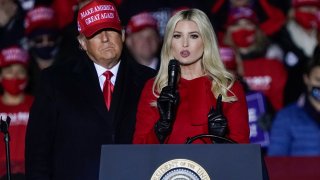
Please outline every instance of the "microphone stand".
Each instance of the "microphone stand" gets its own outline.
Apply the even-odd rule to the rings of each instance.
[[[6,154],[6,160],[7,180],[11,180],[11,176],[10,155],[10,150],[9,143],[10,139],[9,132],[8,130],[9,126],[11,120],[9,116],[8,115],[5,121],[2,120],[2,117],[0,117],[0,129],[1,131],[4,135],[5,146]]]
[[[223,137],[210,134],[199,134],[201,135],[197,135],[192,137],[187,138],[187,140],[185,144],[189,144],[194,143],[192,142],[198,139],[208,138],[212,140],[212,144],[213,143],[215,144],[217,140],[223,143],[232,144],[236,144],[236,142],[230,139]]]

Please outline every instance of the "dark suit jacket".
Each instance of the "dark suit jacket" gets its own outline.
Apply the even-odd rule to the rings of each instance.
[[[135,118],[138,100],[145,81],[156,74],[150,69],[132,62],[128,62],[122,57],[118,72],[113,94],[110,111],[107,111],[95,68],[92,61],[84,54],[74,61],[69,61],[65,64],[49,68],[43,71],[38,91],[33,105],[31,109],[26,138],[26,173],[27,179],[38,180],[54,179],[61,180],[87,180],[94,180],[98,179],[100,156],[101,144],[125,144],[132,143],[132,139],[135,125]]]

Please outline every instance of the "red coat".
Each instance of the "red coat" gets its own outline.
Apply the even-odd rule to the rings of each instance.
[[[196,135],[208,133],[208,120],[207,116],[211,106],[216,107],[216,100],[211,91],[211,82],[207,77],[203,76],[192,80],[187,80],[180,78],[178,89],[180,97],[180,100],[175,121],[171,135],[167,139],[167,144],[181,144],[185,143],[188,137],[192,137]],[[159,143],[153,129],[154,125],[159,119],[159,115],[157,107],[151,106],[150,103],[155,102],[157,98],[152,94],[152,87],[154,79],[147,82],[141,95],[138,107],[136,127],[133,143],[138,144],[152,144]],[[239,143],[249,143],[248,111],[244,92],[240,83],[236,82],[230,90],[238,97],[238,101],[231,103],[223,103],[223,106],[222,110],[228,121],[229,132],[228,137]]]

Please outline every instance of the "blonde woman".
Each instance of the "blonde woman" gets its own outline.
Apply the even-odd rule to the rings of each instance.
[[[148,81],[143,90],[138,107],[136,127],[133,142],[139,144],[149,143],[154,144],[158,143],[179,144],[185,143],[187,138],[202,134],[210,134],[222,136],[229,138],[239,143],[249,143],[248,111],[245,97],[242,86],[234,78],[231,74],[226,71],[221,61],[213,28],[207,16],[201,11],[197,9],[191,9],[178,12],[170,19],[167,25],[161,55],[161,65],[157,76],[153,79]],[[179,61],[181,70],[176,92],[168,85],[168,64],[171,59],[175,59]],[[204,143],[199,140],[194,143]],[[176,108],[170,109],[171,105]]]

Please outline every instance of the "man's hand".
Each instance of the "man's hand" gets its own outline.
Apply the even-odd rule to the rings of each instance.
[[[178,92],[173,90],[171,86],[167,86],[163,88],[157,101],[157,106],[159,111],[160,117],[160,118],[154,126],[155,132],[161,144],[162,143],[163,143],[168,135],[171,133],[173,124],[175,118],[177,106],[179,101],[179,96]]]

